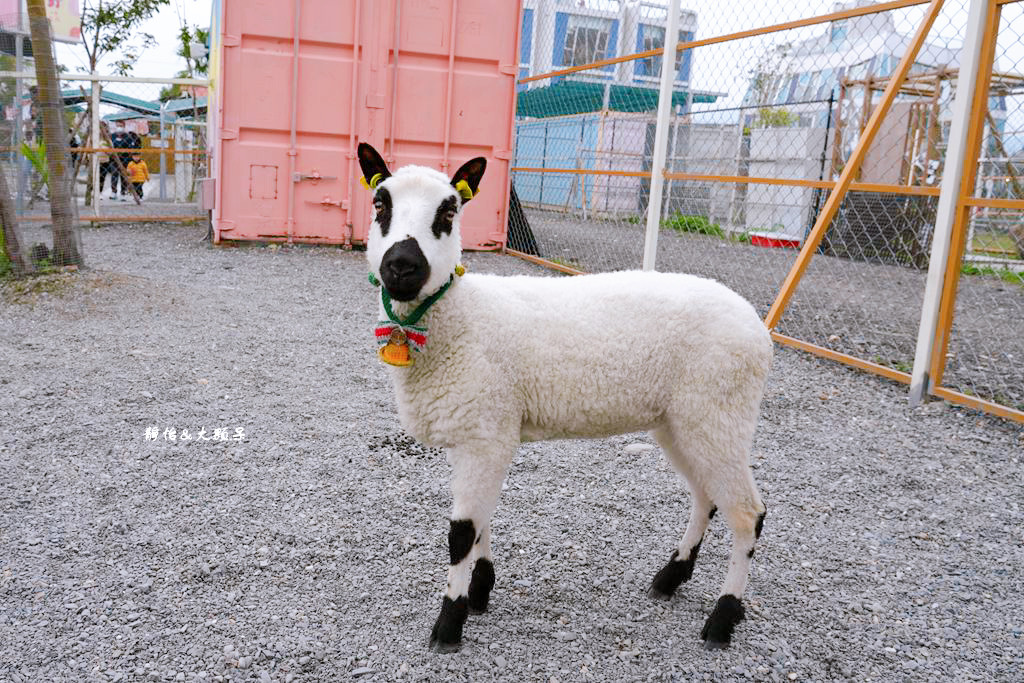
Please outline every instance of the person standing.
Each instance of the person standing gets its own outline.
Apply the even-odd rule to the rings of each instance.
[[[132,191],[140,202],[143,197],[143,187],[145,182],[149,180],[149,173],[147,163],[142,160],[139,152],[132,153],[132,160],[128,163],[127,167],[128,176],[132,185]]]
[[[122,200],[126,201],[127,186],[129,181],[126,175],[127,164],[131,160],[130,141],[129,135],[125,128],[123,121],[118,121],[115,125],[115,130],[110,136],[112,147],[110,158],[111,184],[111,199],[115,201],[118,197],[118,182],[119,180]]]

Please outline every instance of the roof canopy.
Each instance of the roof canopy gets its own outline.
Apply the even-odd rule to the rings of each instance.
[[[142,117],[136,115],[160,119],[162,109],[165,122],[181,117],[189,118],[195,110],[201,115],[206,113],[207,98],[203,96],[195,98],[185,97],[170,100],[162,107],[160,101],[147,101],[120,94],[103,87],[100,94],[100,102],[113,105],[128,111],[104,116],[104,120],[118,120]],[[89,89],[67,88],[61,91],[65,106],[87,103],[91,96]],[[135,116],[127,112],[135,112]]]
[[[609,88],[608,109],[612,111],[629,112],[644,112],[657,110],[659,88],[561,79],[551,85],[527,89],[518,93],[517,102],[517,116],[543,118],[597,112],[603,110],[605,89]],[[717,101],[718,93],[693,92],[692,103],[711,103]],[[685,106],[689,92],[674,90],[672,97],[672,106]]]

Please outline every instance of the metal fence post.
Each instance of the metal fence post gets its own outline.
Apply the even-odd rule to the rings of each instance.
[[[673,85],[676,77],[675,59],[679,37],[678,29],[680,9],[680,0],[670,0],[666,25],[665,40],[662,58],[660,84],[651,175],[650,194],[648,200],[646,230],[643,261],[643,270],[654,270],[657,252],[658,231],[660,226],[665,164],[666,160],[669,121],[672,108]]]
[[[971,0],[954,102],[952,108],[952,120],[946,160],[937,209],[924,297],[913,367],[909,398],[911,406],[919,405],[930,387],[929,368],[938,330],[940,299],[950,254],[952,231],[965,168],[971,106],[977,81],[988,0]]]
[[[94,79],[91,84],[91,140],[90,145],[93,150],[91,157],[92,208],[94,217],[100,215],[99,203],[102,192],[99,181],[100,170],[99,165],[100,154],[97,150],[101,147],[102,143],[100,133],[100,83]],[[96,74],[95,70],[91,73]]]

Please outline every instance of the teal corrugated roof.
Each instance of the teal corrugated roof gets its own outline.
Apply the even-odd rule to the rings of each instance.
[[[135,98],[120,94],[105,88],[101,90],[100,101],[104,103],[110,104],[143,114],[150,114],[159,116],[160,110],[160,103]],[[91,98],[90,89],[84,88],[67,88],[62,90],[62,96],[66,105],[84,103],[88,102]]]
[[[518,93],[516,116],[543,118],[557,116],[573,115],[601,111],[604,101],[605,87],[609,88],[608,108],[612,111],[629,112],[656,111],[659,93],[659,88],[563,79],[547,86],[531,88]],[[717,101],[718,93],[695,92],[692,98],[692,103],[708,103]],[[672,94],[672,105],[686,105],[688,92],[675,89]]]

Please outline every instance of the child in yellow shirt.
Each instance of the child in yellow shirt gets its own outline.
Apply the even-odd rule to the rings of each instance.
[[[132,159],[127,165],[126,170],[130,180],[134,194],[140,201],[143,196],[143,185],[150,177],[147,164],[141,160],[141,155],[137,152],[132,154]]]

